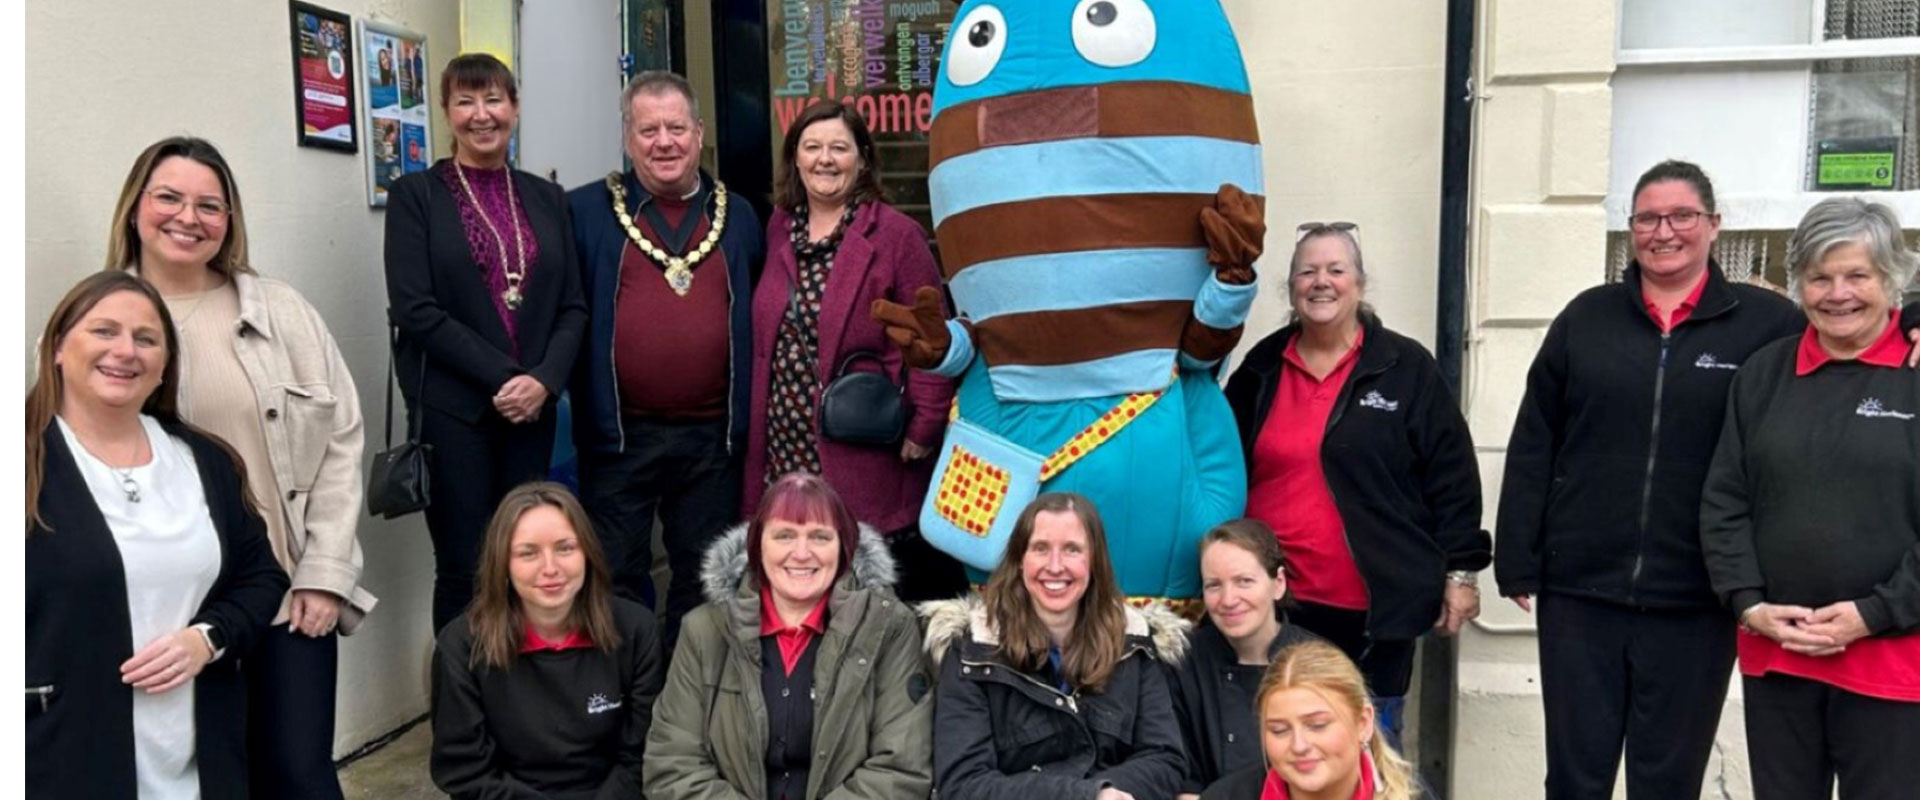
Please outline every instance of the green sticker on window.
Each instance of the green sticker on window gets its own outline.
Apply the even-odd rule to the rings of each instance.
[[[1898,139],[1876,137],[1864,139],[1832,139],[1820,141],[1817,159],[1816,189],[1893,189],[1898,175],[1897,162]]]

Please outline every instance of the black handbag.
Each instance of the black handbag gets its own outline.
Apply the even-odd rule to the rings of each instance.
[[[393,519],[424,510],[430,505],[431,497],[428,463],[433,446],[421,442],[417,425],[420,413],[409,413],[408,440],[395,447],[391,440],[394,384],[393,375],[393,352],[390,347],[384,435],[385,449],[374,455],[366,489],[366,505],[370,514],[387,519]],[[423,354],[420,383],[414,396],[415,402],[419,402],[424,386],[425,357]]]
[[[850,353],[842,361],[833,378],[822,391],[818,409],[818,431],[823,438],[840,443],[869,446],[890,446],[898,444],[905,435],[908,419],[908,409],[904,394],[904,380],[898,385],[884,373],[851,371],[850,367],[857,361],[868,359],[883,363],[878,353],[863,350]]]

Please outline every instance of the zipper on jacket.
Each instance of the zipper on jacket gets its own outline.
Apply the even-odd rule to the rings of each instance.
[[[615,401],[612,411],[615,418],[618,441],[616,453],[625,454],[626,441],[624,429],[623,404],[621,400],[617,366],[617,328],[618,303],[624,267],[624,253],[628,243],[623,236],[622,244],[616,256],[613,306],[611,315],[616,318],[609,334],[609,359],[612,394]]]
[[[1639,580],[1644,567],[1647,530],[1650,519],[1650,504],[1659,447],[1665,376],[1667,369],[1672,343],[1671,331],[1662,332],[1660,351],[1653,396],[1653,407],[1650,430],[1650,439],[1642,490],[1635,558],[1628,587],[1628,601],[1630,605],[1635,604]]]
[[[56,688],[52,684],[40,686],[30,686],[26,687],[26,694],[29,696],[37,696],[39,701],[42,714],[49,710],[50,697]]]
[[[1049,693],[1065,700],[1067,709],[1077,718],[1079,717],[1077,701],[1079,694],[1077,689],[1071,694],[1061,692],[1057,687],[1049,685],[1036,679],[1020,670],[991,662],[972,661],[962,658],[962,664],[984,670],[990,670],[996,667],[1011,672],[1031,684]]]
[[[728,313],[726,323],[728,331],[728,369],[726,402],[727,412],[727,423],[723,435],[723,442],[726,452],[730,457],[733,453],[733,441],[731,437],[734,413],[735,371],[735,331],[732,323],[737,301],[737,292],[731,281],[731,264],[726,264],[729,268],[723,276],[728,285]],[[724,249],[721,258],[725,259]],[[749,345],[753,345],[750,338]]]
[[[1325,456],[1326,438],[1344,415],[1345,406],[1350,402],[1355,390],[1355,386],[1359,381],[1372,379],[1387,372],[1394,365],[1390,363],[1361,374],[1350,374],[1335,403],[1323,433],[1321,458],[1323,463],[1323,478]],[[1367,607],[1363,611],[1363,632],[1370,628],[1372,603],[1371,587],[1367,584],[1365,576],[1360,570],[1359,560],[1353,548],[1343,518],[1342,523],[1342,541],[1355,568],[1356,574],[1360,574],[1363,590],[1367,597]],[[1328,494],[1338,511],[1339,501],[1330,481],[1325,481]]]

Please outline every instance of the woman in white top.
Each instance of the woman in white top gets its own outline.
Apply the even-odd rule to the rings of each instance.
[[[363,558],[356,536],[361,504],[362,421],[355,384],[323,319],[299,293],[283,282],[259,276],[250,264],[244,212],[236,180],[220,152],[206,140],[178,135],[154,143],[138,156],[125,180],[109,238],[106,269],[134,271],[164,295],[179,335],[180,380],[176,385],[180,417],[230,444],[244,462],[252,500],[263,514],[273,555],[292,583],[275,614],[273,631],[247,654],[251,795],[262,797],[340,800],[342,796],[332,763],[338,635],[352,633],[376,599],[359,586]]]
[[[159,292],[129,273],[114,271],[84,278],[56,307],[39,343],[37,376],[27,399],[26,480],[26,725],[27,797],[245,798],[247,793],[243,720],[245,687],[235,658],[264,633],[289,582],[274,560],[261,518],[248,498],[243,466],[225,443],[182,422],[177,413],[178,356],[173,326]]]

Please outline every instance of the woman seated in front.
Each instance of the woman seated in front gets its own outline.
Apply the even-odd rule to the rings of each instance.
[[[1185,647],[1185,621],[1157,605],[1144,612],[1125,606],[1117,585],[1100,516],[1085,497],[1069,493],[1041,494],[1019,517],[1002,559],[983,589],[984,597],[922,604],[928,619],[928,650],[940,664],[938,699],[940,723],[934,734],[935,773],[941,800],[984,798],[1078,798],[1104,800],[1156,800],[1173,796],[1185,775],[1181,744],[1163,664],[1177,661]]]
[[[1272,529],[1258,520],[1247,518],[1223,523],[1207,533],[1200,543],[1200,570],[1207,617],[1190,634],[1187,656],[1174,672],[1172,688],[1175,714],[1182,731],[1188,766],[1179,797],[1191,798],[1223,776],[1260,762],[1262,753],[1254,694],[1268,665],[1281,649],[1301,642],[1322,640],[1301,626],[1288,624],[1284,610],[1289,599],[1286,571],[1290,568]]]
[[[1317,639],[1287,647],[1275,657],[1258,689],[1256,705],[1266,765],[1254,765],[1229,775],[1209,787],[1200,800],[1411,800],[1420,796],[1410,767],[1376,729],[1376,712],[1358,667],[1332,644]]]
[[[709,601],[686,616],[644,754],[645,797],[655,800],[814,800],[818,798],[926,798],[931,788],[932,699],[918,648],[919,628],[913,612],[892,593],[896,569],[884,538],[856,522],[835,491],[822,478],[804,473],[788,473],[767,488],[751,521],[724,534],[705,553],[702,582]]]
[[[606,558],[580,503],[562,484],[533,481],[508,491],[486,529],[472,604],[440,632],[434,664],[431,772],[435,785],[454,798],[538,797],[571,800],[640,796],[640,755],[664,672],[654,619],[645,607],[612,595]]]

